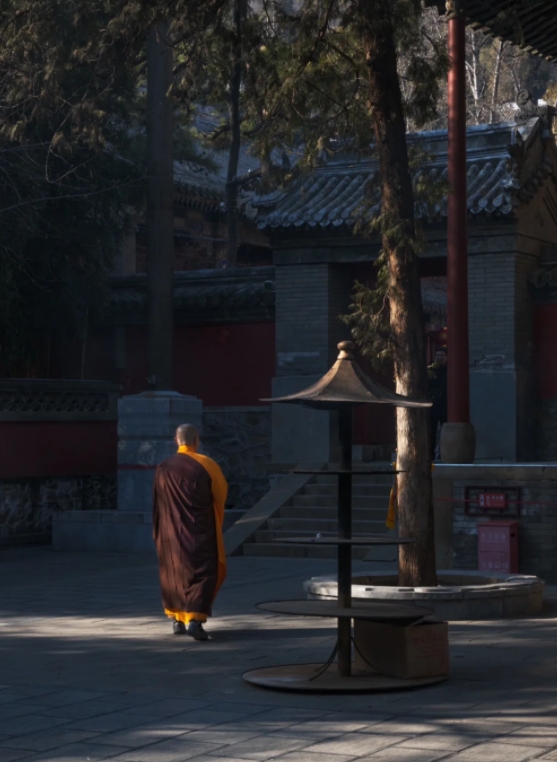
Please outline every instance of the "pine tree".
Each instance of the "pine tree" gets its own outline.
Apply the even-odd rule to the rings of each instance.
[[[279,4],[266,3],[261,14],[259,37],[252,42],[244,125],[250,129],[261,155],[287,143],[293,151],[305,146],[300,168],[314,165],[324,151],[348,147],[375,155],[379,162],[383,206],[375,227],[381,238],[383,268],[380,279],[388,307],[388,342],[393,361],[397,393],[426,400],[428,393],[426,360],[418,260],[422,240],[414,219],[414,198],[406,139],[406,120],[410,116],[418,125],[434,117],[440,86],[447,72],[447,56],[443,43],[437,44],[422,34],[422,13],[420,0],[300,0],[289,13]],[[401,548],[399,560],[400,585],[436,585],[433,520],[429,417],[426,409],[397,409],[398,482],[399,522],[401,536],[413,538],[417,543]],[[373,342],[374,337],[362,336],[361,326],[356,325],[355,338]],[[370,234],[364,218],[358,226],[363,233]]]

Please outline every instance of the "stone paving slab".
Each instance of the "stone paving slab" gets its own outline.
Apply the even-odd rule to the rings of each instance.
[[[173,636],[162,612],[155,561],[151,556],[56,553],[46,548],[0,551],[0,762],[186,762],[268,762],[437,762],[512,762],[557,758],[557,591],[550,587],[548,607],[539,617],[521,621],[461,622],[450,625],[452,673],[448,682],[421,691],[363,696],[296,695],[259,690],[243,682],[241,673],[257,666],[326,660],[334,643],[334,622],[306,618],[289,618],[258,611],[254,604],[265,600],[302,597],[303,580],[334,571],[334,561],[235,557],[229,560],[229,576],[216,604],[207,644]]]

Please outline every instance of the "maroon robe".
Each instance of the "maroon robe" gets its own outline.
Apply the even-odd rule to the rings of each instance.
[[[164,608],[168,611],[206,614],[210,616],[218,578],[218,558],[215,511],[214,511],[211,476],[205,468],[190,455],[178,454],[162,462],[155,471],[153,502],[153,533],[158,557],[160,581]]]

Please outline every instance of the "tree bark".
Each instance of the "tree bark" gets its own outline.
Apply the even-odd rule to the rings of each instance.
[[[238,184],[237,179],[241,140],[240,128],[241,124],[240,103],[243,63],[243,52],[242,35],[244,22],[247,9],[246,0],[234,0],[233,10],[235,31],[234,37],[232,70],[230,80],[229,105],[230,133],[231,137],[226,188],[227,230],[227,266],[236,266],[239,240]]]
[[[174,187],[173,164],[173,111],[168,92],[172,84],[173,60],[173,51],[168,39],[168,24],[160,24],[149,32],[147,58],[147,171],[148,177],[147,200],[147,289],[148,311],[148,387],[159,390],[171,390],[173,383],[173,282],[174,260]]]
[[[504,44],[502,40],[499,39],[496,57],[495,68],[493,76],[492,93],[491,101],[490,118],[491,123],[495,122],[496,114],[496,108],[498,100],[499,87],[500,83]]]
[[[392,26],[385,3],[363,0],[360,7],[364,22],[362,30],[368,68],[371,111],[381,175],[383,224],[382,242],[388,263],[391,336],[395,350],[394,365],[397,392],[410,397],[425,399],[429,397],[418,256],[415,245],[414,198],[408,159],[405,121],[397,69],[397,55]],[[416,543],[399,548],[399,585],[437,585],[435,558],[432,495],[430,414],[428,409],[397,408],[397,464],[402,473],[398,475],[398,519],[400,537],[416,539]]]

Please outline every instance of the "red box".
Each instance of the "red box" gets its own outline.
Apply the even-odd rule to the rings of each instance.
[[[487,521],[478,523],[478,570],[496,573],[518,573],[518,521]]]

